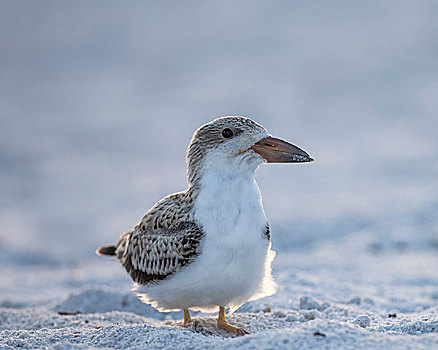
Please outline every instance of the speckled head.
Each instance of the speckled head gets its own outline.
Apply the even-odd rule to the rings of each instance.
[[[273,138],[263,126],[246,117],[234,116],[229,116],[216,119],[202,126],[194,133],[187,152],[188,174],[188,183],[194,185],[206,171],[222,174],[229,174],[256,169],[262,162],[305,162],[313,160],[306,152],[282,140]]]

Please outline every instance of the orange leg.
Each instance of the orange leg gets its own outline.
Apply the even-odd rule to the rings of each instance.
[[[217,323],[218,328],[234,334],[238,336],[244,335],[246,334],[250,334],[249,332],[244,329],[243,328],[234,326],[228,323],[227,324],[226,317],[225,309],[224,307],[220,307],[218,316]]]
[[[188,327],[191,326],[192,322],[192,320],[190,316],[189,310],[188,309],[184,309],[184,321],[183,325],[184,327]]]

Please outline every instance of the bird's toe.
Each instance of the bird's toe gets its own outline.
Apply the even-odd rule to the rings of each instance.
[[[241,336],[245,335],[250,334],[248,331],[243,328],[234,326],[223,320],[219,320],[218,323],[218,328],[223,330],[229,333],[233,334],[237,336]]]
[[[234,333],[238,336],[241,336],[251,334],[248,331],[243,328],[239,327],[236,327],[236,332]]]

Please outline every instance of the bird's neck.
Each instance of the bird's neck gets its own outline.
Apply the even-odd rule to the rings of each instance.
[[[205,179],[211,179],[220,185],[226,180],[233,181],[236,179],[247,179],[252,182],[254,178],[254,174],[259,165],[262,163],[261,157],[254,157],[254,153],[250,152],[246,152],[236,155],[228,155],[216,150],[211,150],[199,160],[195,161],[190,157],[188,161],[188,182],[190,186],[205,186],[200,183],[202,182],[206,183]]]
[[[260,191],[254,178],[254,171],[249,170],[232,174],[225,173],[209,172],[204,173],[199,182],[199,191],[196,197],[193,209],[194,218],[203,226],[208,230],[220,230],[219,235],[234,231],[236,225],[254,225],[262,227],[266,226],[266,218],[262,207]]]

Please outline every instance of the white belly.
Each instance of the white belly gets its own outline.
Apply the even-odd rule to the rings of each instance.
[[[223,179],[204,177],[193,211],[193,219],[202,226],[205,233],[201,243],[201,254],[186,268],[156,285],[141,287],[137,289],[142,300],[163,311],[185,308],[199,309],[205,312],[217,310],[217,306],[229,307],[233,311],[247,301],[274,294],[275,284],[271,276],[271,263],[276,254],[270,249],[271,244],[264,235],[266,228],[266,219],[261,202],[260,192],[253,178],[235,177],[223,184]],[[219,179],[221,184],[216,184]]]

